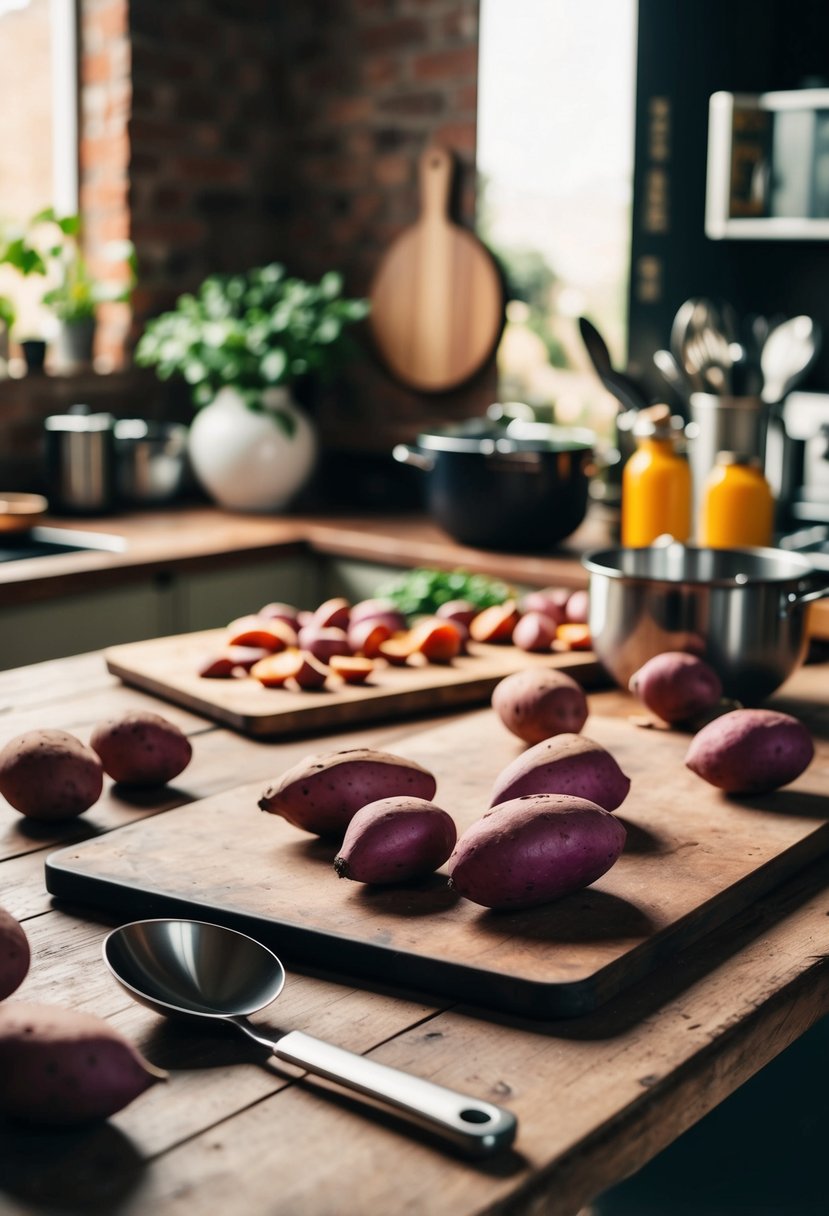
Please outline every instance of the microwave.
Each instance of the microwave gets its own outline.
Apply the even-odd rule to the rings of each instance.
[[[709,112],[705,226],[706,235],[712,239],[829,239],[829,87],[752,94],[716,93],[709,98]]]

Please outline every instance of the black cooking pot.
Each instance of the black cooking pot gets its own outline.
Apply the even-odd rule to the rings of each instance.
[[[417,466],[427,472],[427,506],[433,518],[457,541],[475,547],[521,552],[547,550],[576,530],[584,518],[588,503],[589,476],[593,462],[593,433],[586,430],[535,423],[511,423],[505,427],[483,419],[475,419],[419,435],[415,445],[397,445],[392,452],[396,460]]]

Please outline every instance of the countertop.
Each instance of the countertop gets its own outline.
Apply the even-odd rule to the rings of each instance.
[[[101,940],[116,919],[51,901],[44,888],[43,860],[53,848],[124,829],[150,816],[155,825],[196,799],[222,794],[242,782],[267,782],[310,750],[304,738],[264,746],[166,705],[162,711],[185,730],[193,742],[194,760],[171,788],[138,796],[107,781],[101,800],[82,818],[63,825],[29,825],[0,798],[0,889],[3,903],[23,924],[32,947],[32,967],[18,994],[21,999],[71,1005],[104,1017],[171,1075],[105,1123],[58,1133],[0,1125],[0,1214],[34,1216],[45,1211],[208,1216],[335,1216],[350,1211],[436,1216],[519,1215],[574,1216],[591,1198],[644,1164],[829,1012],[827,953],[827,858],[816,861],[691,946],[677,951],[648,976],[596,1012],[576,1019],[535,1022],[376,986],[360,986],[292,968],[276,1016],[284,1029],[302,1029],[393,1066],[510,1107],[520,1119],[516,1148],[484,1164],[465,1162],[342,1094],[261,1057],[231,1033],[176,1025],[135,1004],[110,980],[101,962]],[[160,709],[159,701],[117,683],[97,653],[0,674],[0,705],[6,738],[34,726],[66,729],[85,739],[98,719],[137,708]],[[821,736],[829,728],[826,666],[798,671],[777,703],[782,708],[798,704]],[[328,736],[325,746],[393,748],[412,722]],[[626,692],[590,693],[594,712],[629,713],[633,704]],[[430,731],[449,718],[430,717]]]
[[[424,515],[251,515],[228,512],[211,506],[183,506],[97,518],[48,517],[44,525],[115,538],[124,546],[117,551],[95,550],[11,561],[0,565],[0,605],[40,601],[123,583],[173,569],[182,570],[226,566],[302,551],[353,558],[383,565],[406,567],[422,565],[446,569],[459,567],[530,585],[587,586],[587,576],[580,563],[580,553],[609,543],[607,531],[599,519],[589,519],[560,549],[548,554],[514,555],[459,546]]]
[[[146,579],[165,572],[228,567],[302,552],[351,558],[381,565],[408,568],[420,565],[443,569],[459,568],[485,573],[519,585],[585,587],[589,581],[580,559],[585,552],[613,545],[607,524],[598,512],[592,513],[577,531],[550,554],[514,554],[466,547],[457,543],[423,514],[320,514],[252,515],[229,512],[209,505],[181,506],[95,518],[49,517],[43,522],[52,527],[113,537],[121,546],[117,551],[95,550],[0,563],[0,607],[53,600]],[[828,600],[811,605],[809,625],[811,635],[829,639],[829,604]]]

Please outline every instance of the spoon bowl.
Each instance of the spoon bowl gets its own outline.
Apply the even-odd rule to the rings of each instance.
[[[286,974],[278,957],[252,937],[216,924],[190,920],[158,919],[130,923],[112,931],[103,942],[103,960],[116,981],[137,1001],[160,1014],[225,1021],[282,1060],[372,1098],[431,1133],[436,1134],[469,1156],[486,1157],[511,1145],[518,1125],[512,1112],[357,1055],[299,1031],[263,1033],[247,1021],[248,1016],[270,1005],[282,992]]]
[[[194,921],[151,920],[126,925],[110,934],[104,945],[104,959],[114,977],[139,1002],[163,1014],[179,1014],[218,1018],[243,1017],[263,1009],[277,998],[284,987],[285,971],[278,957],[258,941],[209,923]]]

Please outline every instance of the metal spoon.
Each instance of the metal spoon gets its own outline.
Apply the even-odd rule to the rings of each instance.
[[[761,365],[763,377],[762,397],[767,404],[775,404],[783,400],[791,389],[807,371],[816,357],[820,347],[820,332],[816,322],[810,316],[800,315],[784,321],[771,330],[763,345],[761,353]]]
[[[298,1031],[266,1036],[249,1023],[246,1016],[265,1008],[279,996],[286,975],[280,961],[266,946],[243,934],[214,924],[187,920],[157,919],[130,923],[110,932],[103,944],[103,960],[118,983],[138,1002],[164,1015],[186,1015],[230,1023],[279,1058],[377,1100],[429,1131],[439,1134],[468,1155],[483,1158],[511,1145],[518,1125],[512,1113],[493,1104],[475,1099],[357,1055]]]

